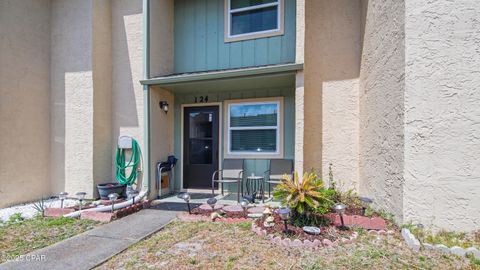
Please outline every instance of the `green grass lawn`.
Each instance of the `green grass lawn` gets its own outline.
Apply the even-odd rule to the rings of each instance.
[[[18,215],[13,215],[8,222],[0,223],[0,262],[3,262],[12,257],[25,254],[36,249],[42,248],[73,236],[93,228],[100,223],[89,220],[83,220],[68,218],[44,218],[40,217],[24,220]]]
[[[100,269],[229,269],[476,269],[476,265],[468,259],[451,255],[446,255],[430,251],[423,251],[416,253],[407,248],[399,233],[392,236],[385,236],[379,237],[361,232],[356,242],[351,244],[343,244],[335,248],[324,248],[317,250],[294,249],[273,245],[268,238],[260,237],[250,231],[250,223],[231,224],[204,222],[195,222],[189,223],[175,222],[168,225],[165,229],[138,243],[98,267]]]

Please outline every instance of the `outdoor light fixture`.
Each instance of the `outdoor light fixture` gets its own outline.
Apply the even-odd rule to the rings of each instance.
[[[61,202],[61,208],[63,208],[64,202],[64,201],[66,198],[68,194],[69,193],[62,191],[64,192],[60,192],[58,196]]]
[[[179,195],[179,198],[183,199],[187,204],[189,214],[191,214],[190,202],[190,198],[191,198],[190,194],[186,193],[183,193]]]
[[[341,203],[336,203],[334,206],[334,211],[335,209],[336,213],[340,215],[341,223],[342,224],[340,228],[340,229],[345,230],[346,228],[345,224],[344,226],[344,221],[343,216],[345,212],[346,207],[347,206]]]
[[[245,199],[240,202],[240,206],[243,208],[244,214],[245,215],[246,215],[246,211],[248,207],[249,203],[248,200]]]
[[[290,217],[291,212],[290,208],[280,208],[277,212],[282,220],[284,221],[284,224],[285,228],[284,233],[288,233],[288,231],[287,222]]]
[[[207,200],[207,204],[212,208],[212,213],[214,210],[216,202],[217,204],[217,199],[215,198],[210,198]]]
[[[113,214],[114,210],[114,204],[117,199],[118,199],[119,195],[116,193],[110,193],[108,196],[108,197],[111,202],[111,206],[112,206],[111,211]]]
[[[77,192],[76,195],[80,203],[79,209],[81,212],[82,208],[83,201],[86,195],[86,192]]]
[[[365,215],[365,212],[368,207],[372,202],[373,204],[373,199],[365,197],[358,197],[362,204],[362,214]]]
[[[169,105],[167,101],[160,101],[159,104],[160,109],[164,111],[166,113],[167,113],[169,109]]]

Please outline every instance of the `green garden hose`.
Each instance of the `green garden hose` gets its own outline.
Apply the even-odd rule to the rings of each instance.
[[[132,139],[132,151],[129,162],[125,164],[125,149],[119,148],[117,145],[116,158],[116,180],[121,184],[129,186],[133,185],[138,175],[138,167],[140,163],[141,158],[141,154],[140,147],[138,143],[135,139]],[[126,178],[125,170],[131,167],[131,174]]]

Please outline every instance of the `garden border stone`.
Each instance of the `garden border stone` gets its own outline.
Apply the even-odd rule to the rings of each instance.
[[[303,240],[296,239],[292,240],[288,238],[283,238],[280,236],[276,236],[273,234],[268,234],[267,231],[256,225],[255,222],[252,222],[251,230],[258,235],[263,237],[268,236],[272,244],[292,248],[302,248],[317,249],[321,247],[325,247],[329,248],[338,246],[340,242],[339,240],[333,241],[326,239],[321,240],[317,239],[312,241],[307,239]],[[349,238],[345,238],[345,244],[351,243],[358,238],[358,234],[355,230]]]
[[[459,256],[464,257],[471,255],[475,257],[476,259],[480,259],[480,251],[474,247],[470,247],[465,249],[457,246],[454,246],[450,248],[442,244],[438,244],[434,245],[426,242],[420,244],[420,241],[411,233],[409,229],[403,227],[401,233],[406,243],[410,248],[417,253],[422,245],[424,249],[433,250],[447,254],[451,254]]]

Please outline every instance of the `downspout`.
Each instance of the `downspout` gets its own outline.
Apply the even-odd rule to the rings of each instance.
[[[147,198],[150,188],[150,174],[151,176],[150,168],[151,164],[150,159],[150,93],[148,85],[143,85],[144,101],[144,159],[145,163],[144,167],[144,171],[142,185],[142,189],[146,191]],[[143,65],[144,63],[143,72],[143,78],[146,80],[150,78],[150,0],[143,0],[143,41]]]
[[[142,165],[143,163],[143,171],[142,190],[139,195],[134,198],[137,202],[141,201],[144,197],[148,197],[150,186],[150,119],[150,93],[148,85],[143,85],[144,101],[144,147],[143,151],[144,155]],[[150,78],[150,0],[143,0],[143,65],[143,79],[146,80]],[[92,211],[99,212],[104,212],[112,210],[111,206],[105,206],[101,207],[97,207],[74,212],[64,215],[66,217],[79,217],[82,212]],[[114,209],[121,209],[133,204],[133,199],[120,203],[114,205]]]

